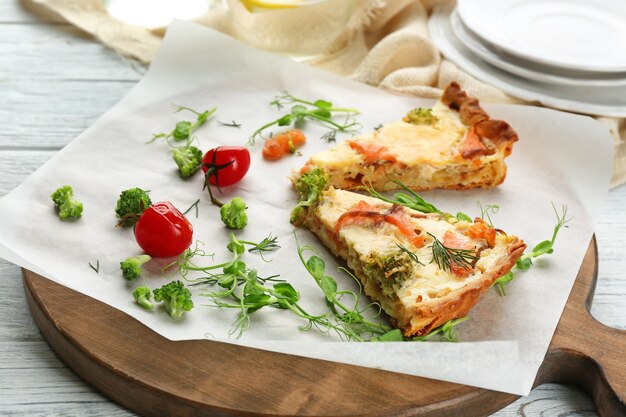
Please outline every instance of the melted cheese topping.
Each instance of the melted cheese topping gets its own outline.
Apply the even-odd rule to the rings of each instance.
[[[438,102],[433,109],[433,113],[439,120],[431,125],[416,125],[400,121],[385,126],[378,131],[350,139],[354,141],[372,142],[377,145],[386,147],[396,157],[398,162],[408,166],[430,164],[433,168],[461,162],[456,157],[459,152],[460,146],[467,129],[462,123],[457,112]],[[314,155],[310,161],[315,165],[322,165],[328,167],[362,163],[363,157],[356,150],[351,148],[347,141],[343,141],[333,148]]]

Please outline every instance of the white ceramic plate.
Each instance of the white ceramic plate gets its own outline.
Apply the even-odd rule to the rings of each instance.
[[[492,50],[489,44],[484,43],[466,27],[456,11],[453,11],[450,18],[454,33],[464,46],[485,61],[501,69],[524,78],[550,84],[584,87],[621,87],[626,86],[626,73],[620,73],[618,77],[611,74],[578,72],[578,76],[566,71],[558,71],[558,68],[551,68],[515,57],[505,53]]]
[[[544,64],[567,68],[598,72],[626,72],[626,0],[458,0],[459,15],[468,28],[488,42],[513,55]]]
[[[519,77],[494,67],[483,61],[475,55],[462,44],[453,32],[450,18],[454,5],[448,4],[437,7],[429,20],[429,29],[431,37],[439,49],[447,58],[469,74],[484,82],[492,85],[512,95],[528,101],[537,101],[547,106],[565,110],[588,114],[621,117],[626,117],[626,87],[618,88],[576,87],[545,84]]]

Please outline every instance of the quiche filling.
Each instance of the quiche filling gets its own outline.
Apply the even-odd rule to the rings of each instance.
[[[309,228],[333,253],[344,259],[362,283],[365,293],[380,304],[395,325],[407,336],[422,335],[452,319],[465,316],[484,291],[499,277],[507,272],[524,250],[525,244],[517,238],[500,233],[480,219],[470,223],[442,214],[426,214],[356,193],[331,188],[323,192],[319,202],[303,211],[297,223]],[[433,245],[441,244],[447,248],[465,251],[472,262],[460,264],[453,262],[442,268],[433,258],[434,252]]]
[[[312,156],[301,170],[293,176],[295,180],[304,173],[317,167],[322,169],[330,176],[329,185],[343,189],[352,189],[369,184],[379,191],[397,188],[393,180],[399,180],[414,190],[425,190],[437,188],[458,189],[495,187],[505,179],[507,167],[504,160],[511,152],[513,144],[518,138],[514,130],[505,122],[491,119],[475,99],[470,97],[455,83],[451,83],[444,92],[438,103],[431,109],[413,109],[400,121],[389,124],[371,133],[341,142],[337,146]]]

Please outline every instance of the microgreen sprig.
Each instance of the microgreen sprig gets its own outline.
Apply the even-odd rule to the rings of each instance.
[[[167,133],[163,133],[153,134],[153,138],[147,143],[151,143],[160,138],[164,138],[172,147],[173,145],[168,140],[173,139],[178,142],[187,141],[191,138],[191,134],[199,127],[203,125],[209,118],[209,117],[215,113],[217,109],[216,107],[202,112],[197,111],[189,107],[174,105],[176,113],[183,111],[188,111],[196,115],[196,122],[182,121],[177,122],[175,128],[171,131]]]
[[[314,328],[325,333],[334,331],[343,337],[348,337],[349,333],[344,328],[333,321],[330,313],[319,315],[313,315],[307,312],[302,306],[298,304],[299,294],[291,284],[278,279],[277,274],[266,278],[259,277],[256,270],[248,268],[241,258],[245,252],[245,245],[251,246],[255,249],[268,251],[278,247],[276,239],[269,236],[260,243],[256,243],[238,240],[233,233],[227,247],[233,254],[233,259],[227,262],[206,267],[195,266],[190,259],[196,256],[205,256],[204,251],[197,247],[182,254],[176,264],[179,272],[187,281],[192,281],[194,285],[217,285],[221,290],[208,292],[201,294],[210,300],[212,306],[219,308],[237,309],[239,313],[230,331],[230,335],[235,335],[239,337],[250,327],[250,315],[264,307],[270,307],[289,310],[298,316],[306,320],[306,324],[299,326],[301,330],[306,331]],[[186,279],[189,271],[198,271],[206,273],[206,276],[192,280]],[[221,268],[223,273],[215,273],[211,272]]]
[[[387,333],[390,329],[389,327],[372,321],[366,318],[364,313],[376,309],[376,317],[382,312],[380,306],[375,303],[370,304],[364,308],[360,308],[360,294],[353,291],[339,289],[336,280],[325,273],[325,263],[319,255],[319,251],[311,246],[300,246],[297,241],[298,256],[308,272],[323,292],[326,303],[335,317],[343,326],[344,331],[350,340],[364,341],[364,335],[377,336]],[[353,279],[361,286],[357,278],[344,268],[339,268]],[[314,252],[309,258],[305,260],[305,253]]]
[[[505,286],[515,278],[515,274],[514,269],[521,271],[527,271],[533,264],[532,259],[544,255],[552,254],[554,251],[554,246],[558,233],[563,227],[567,227],[567,223],[573,219],[571,218],[567,218],[567,205],[562,205],[560,214],[554,204],[552,203],[553,210],[557,219],[557,222],[553,229],[553,233],[550,239],[542,241],[533,248],[531,252],[523,254],[516,262],[515,266],[506,274],[497,279],[493,284],[499,294],[502,296],[506,296]]]
[[[332,112],[342,112],[347,113],[358,114],[361,112],[357,109],[353,108],[347,108],[333,107],[332,103],[326,100],[319,99],[313,102],[298,98],[292,95],[288,91],[284,91],[282,95],[276,96],[274,100],[269,104],[277,107],[278,109],[282,109],[284,105],[296,103],[319,108],[326,109]]]
[[[469,317],[462,317],[464,318],[454,319],[449,321],[425,335],[413,337],[411,340],[416,341],[425,341],[430,339],[436,335],[440,335],[440,340],[444,341],[453,342],[458,342],[458,337],[455,331],[454,327],[466,321]]]
[[[372,196],[389,203],[401,205],[424,213],[442,213],[439,209],[432,204],[426,201],[402,182],[397,180],[392,180],[392,182],[396,184],[409,194],[407,194],[400,192],[394,194],[393,198],[386,197],[377,191],[371,185],[365,185],[365,190]]]
[[[370,339],[370,341],[383,342],[398,342],[409,341],[422,342],[427,341],[438,335],[439,337],[439,341],[452,342],[458,342],[458,336],[455,331],[454,327],[466,321],[469,317],[464,317],[462,318],[450,320],[439,327],[430,331],[426,335],[410,337],[405,337],[402,333],[400,329],[394,329],[378,337]]]
[[[355,132],[359,130],[361,126],[352,116],[359,113],[358,109],[334,107],[331,102],[324,100],[309,101],[295,97],[286,92],[276,98],[269,104],[275,106],[280,110],[287,104],[294,104],[288,113],[272,121],[265,124],[253,132],[249,139],[248,144],[253,147],[257,138],[263,138],[263,131],[275,125],[280,127],[293,125],[297,126],[306,120],[312,120],[330,128],[333,133],[328,136],[324,135],[325,141],[331,141],[335,139],[336,132]],[[342,122],[338,122],[332,119],[334,113],[341,113],[345,114],[345,120]]]
[[[487,219],[487,223],[488,221],[489,226],[493,227],[493,223],[489,213],[496,214],[498,213],[500,208],[499,206],[494,204],[492,205],[486,205],[484,208],[480,201],[476,201],[476,203],[481,212],[481,219],[485,221],[485,216]]]

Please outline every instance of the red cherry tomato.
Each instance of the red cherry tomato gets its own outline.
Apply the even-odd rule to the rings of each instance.
[[[226,186],[234,184],[241,180],[246,174],[250,166],[250,155],[249,151],[246,147],[238,146],[221,146],[210,150],[204,156],[202,162],[202,168],[206,176],[210,169],[208,181],[211,185]]]
[[[193,236],[193,228],[190,222],[186,219],[184,215],[169,202],[158,202],[146,209],[136,224],[134,230],[136,241],[146,254],[155,257],[168,257],[180,255],[186,249],[191,245]]]

